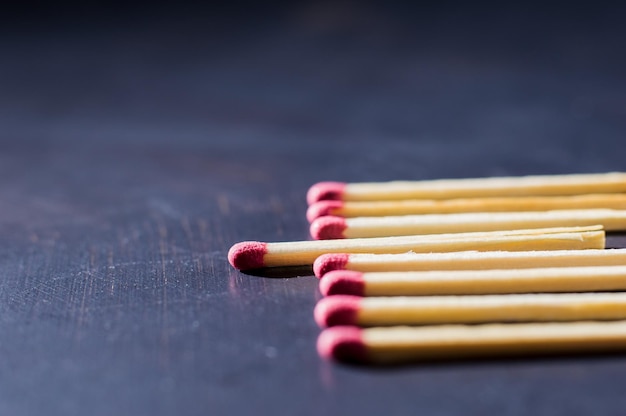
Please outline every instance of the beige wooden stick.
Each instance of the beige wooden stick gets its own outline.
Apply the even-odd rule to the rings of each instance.
[[[341,270],[330,272],[320,281],[320,291],[325,295],[388,296],[460,295],[555,292],[574,292],[626,290],[626,265],[620,266],[569,267],[492,270],[473,270],[365,273]]]
[[[599,224],[604,226],[606,231],[615,231],[626,230],[626,210],[592,209],[588,210],[561,210],[538,212],[474,213],[373,217],[343,218],[327,216],[318,218],[311,225],[311,234],[315,239],[358,238],[427,234],[525,229],[552,227],[586,226]]]
[[[402,253],[410,251],[417,252],[447,252],[469,250],[508,250],[512,251],[525,250],[575,249],[604,248],[605,236],[601,226],[591,226],[589,227],[569,227],[523,230],[428,235],[340,240],[305,241],[269,243],[251,242],[244,242],[234,245],[229,252],[229,259],[234,267],[242,269],[281,266],[312,265],[315,259],[323,253]]]
[[[316,304],[314,316],[321,327],[341,325],[374,326],[416,325],[503,322],[535,322],[626,319],[626,292],[612,293],[521,294],[463,296],[370,297],[363,297],[340,295],[325,297]]]
[[[542,355],[620,352],[626,352],[626,321],[609,322],[537,323],[526,324],[449,325],[441,326],[411,327],[387,327],[363,329],[339,326],[324,330],[318,339],[318,351],[323,357],[346,361],[379,364],[398,364],[417,361],[421,361]]]
[[[311,205],[307,211],[307,218],[310,222],[322,216],[331,215],[349,218],[429,214],[438,214],[476,212],[517,212],[574,209],[626,209],[626,194],[620,193],[613,194],[596,194],[565,196],[535,196],[471,198],[436,200],[431,199],[383,201],[364,201],[348,202],[328,200],[320,201]]]
[[[540,175],[534,176],[428,180],[420,181],[401,181],[366,183],[321,182],[311,187],[307,195],[307,201],[311,204],[320,200],[331,199],[347,201],[363,201],[417,199],[441,199],[487,197],[520,196],[577,195],[595,193],[617,193],[626,192],[626,173],[613,173],[557,175]]]
[[[476,270],[530,268],[603,266],[626,265],[626,249],[619,249],[597,250],[585,250],[527,251],[514,252],[502,251],[489,251],[481,252],[473,251],[446,253],[416,253],[394,254],[325,254],[317,258],[314,263],[315,276],[322,277],[327,273],[334,270],[349,270],[361,272],[393,272],[416,271],[455,270]]]

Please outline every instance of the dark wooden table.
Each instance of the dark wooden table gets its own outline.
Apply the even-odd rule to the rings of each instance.
[[[549,415],[623,414],[626,407],[626,356],[474,362],[381,369],[340,365],[319,360],[314,347],[318,331],[311,312],[319,296],[315,277],[306,274],[290,278],[250,276],[234,271],[225,258],[229,246],[240,240],[300,240],[308,238],[304,195],[309,185],[320,180],[362,181],[625,170],[626,70],[624,8],[475,5],[413,7],[331,2],[257,9],[168,8],[160,4],[89,12],[78,21],[66,8],[47,18],[48,8],[33,17],[24,9],[3,19],[0,44],[0,415],[309,415],[380,414]],[[611,238],[611,245],[624,246],[623,238]]]

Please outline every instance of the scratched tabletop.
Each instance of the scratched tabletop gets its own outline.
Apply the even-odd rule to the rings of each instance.
[[[320,360],[314,347],[319,332],[311,312],[320,295],[310,269],[251,276],[232,269],[225,258],[230,245],[243,240],[284,241],[308,239],[305,194],[310,185],[321,180],[375,181],[626,170],[626,69],[624,8],[588,7],[548,8],[537,5],[464,5],[393,6],[364,2],[330,2],[218,8],[195,5],[175,8],[148,3],[80,11],[50,7],[33,14],[25,7],[1,18],[0,49],[0,415],[315,415],[378,414],[551,415],[622,414],[626,406],[626,355],[507,360],[417,365],[388,369],[336,364]],[[626,247],[624,236],[610,235],[609,246]]]

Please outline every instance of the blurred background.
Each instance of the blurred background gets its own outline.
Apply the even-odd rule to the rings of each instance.
[[[305,194],[310,185],[321,180],[372,181],[623,170],[626,123],[626,7],[617,2],[460,2],[448,1],[384,2],[339,0],[284,2],[4,2],[0,16],[0,415],[285,414],[407,414],[407,408],[431,415],[446,414],[622,414],[626,401],[623,390],[626,361],[621,358],[507,362],[415,367],[383,371],[322,363],[314,349],[318,331],[311,312],[319,296],[316,278],[266,279],[244,275],[229,267],[225,255],[231,244],[243,240],[279,241],[308,239]]]
[[[622,136],[626,106],[624,98],[624,7],[616,3],[474,2],[371,2],[347,1],[206,3],[202,2],[106,2],[17,4],[2,13],[0,74],[2,143],[46,138],[45,142],[132,141],[158,147],[175,140],[218,152],[222,141],[240,141],[241,153],[252,155],[260,149],[315,164],[328,173],[314,175],[352,179],[385,179],[405,175],[403,165],[414,164],[413,177],[459,176],[468,172],[454,171],[458,161],[483,159],[485,145],[493,148],[488,161],[479,164],[474,175],[562,171],[571,160],[583,171],[592,170],[600,156],[608,169],[620,167],[622,157],[603,155],[602,145]],[[353,146],[368,148],[349,169],[329,166],[324,152],[330,148],[319,141],[338,142],[331,151],[349,158]],[[450,148],[437,146],[445,140]]]

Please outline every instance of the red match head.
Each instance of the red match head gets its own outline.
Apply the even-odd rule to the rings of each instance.
[[[345,295],[364,296],[365,290],[365,282],[363,278],[363,273],[354,271],[340,270],[334,270],[336,271],[331,271],[324,275],[324,278],[320,280],[319,288],[321,293],[325,296],[336,295]]]
[[[264,267],[264,257],[267,251],[267,247],[266,243],[251,241],[241,242],[236,244],[231,247],[228,253],[228,260],[232,266],[240,270],[256,269]]]
[[[362,330],[356,327],[350,326],[337,326],[323,330],[317,339],[317,349],[320,356],[326,359],[334,359],[342,361],[363,362],[368,362],[368,357],[367,348],[363,339]]]
[[[310,205],[321,200],[341,200],[345,190],[346,184],[342,182],[321,182],[314,185],[308,190],[307,195],[307,201],[309,205]]]
[[[314,273],[318,278],[322,278],[325,274],[333,270],[343,270],[347,264],[349,260],[349,254],[328,253],[330,254],[324,254],[320,256],[315,260],[313,265]]]
[[[324,216],[314,220],[310,226],[310,233],[313,238],[317,240],[340,239],[345,238],[343,233],[347,226],[345,219],[341,217],[333,216]]]
[[[307,219],[310,223],[318,218],[331,215],[334,215],[335,212],[343,207],[344,203],[342,201],[334,200],[323,200],[314,203],[308,207],[306,215]]]
[[[321,299],[317,304],[314,310],[314,316],[315,320],[320,327],[326,327],[342,325],[358,325],[358,312],[360,308],[360,297],[344,295],[337,295]]]

